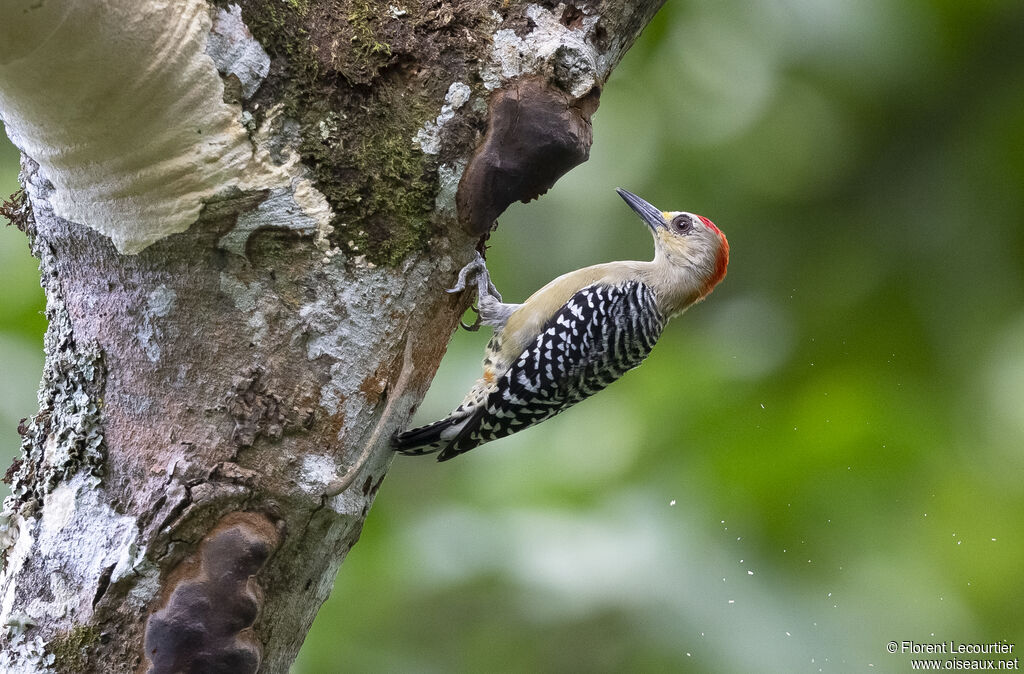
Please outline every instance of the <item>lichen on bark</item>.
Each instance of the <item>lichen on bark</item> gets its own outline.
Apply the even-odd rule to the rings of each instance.
[[[29,420],[23,420],[18,429],[22,439],[22,453],[4,478],[11,486],[11,493],[5,501],[2,517],[6,524],[14,512],[29,517],[52,489],[80,471],[87,471],[98,482],[103,470],[105,451],[101,413],[106,372],[101,349],[95,342],[78,343],[65,305],[54,285],[58,283],[53,260],[44,246],[32,246],[40,261],[42,284],[47,293],[46,317],[48,325],[44,338],[44,348],[47,355],[38,394],[39,412]],[[34,223],[29,204],[25,202],[17,219],[26,231],[34,232]]]

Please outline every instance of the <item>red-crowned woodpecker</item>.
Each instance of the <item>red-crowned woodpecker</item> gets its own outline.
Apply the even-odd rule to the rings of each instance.
[[[450,292],[462,291],[470,275],[476,276],[480,322],[495,328],[483,362],[483,374],[459,406],[445,419],[400,433],[392,440],[396,450],[409,455],[440,452],[438,460],[445,461],[480,445],[537,424],[596,393],[645,360],[669,319],[706,297],[726,274],[730,249],[725,235],[708,219],[688,212],[662,212],[633,193],[620,189],[616,191],[650,228],[655,242],[654,261],[618,261],[586,267],[557,277],[521,304],[502,303],[480,256],[461,270],[457,285]]]

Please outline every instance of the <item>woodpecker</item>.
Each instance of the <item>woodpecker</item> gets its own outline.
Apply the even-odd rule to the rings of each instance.
[[[726,274],[730,249],[725,235],[706,217],[686,212],[663,212],[633,193],[617,188],[617,192],[650,228],[656,251],[652,261],[618,261],[586,267],[557,277],[520,304],[503,303],[480,255],[461,270],[453,292],[463,291],[469,278],[476,276],[479,322],[495,328],[483,361],[483,374],[457,408],[445,419],[400,433],[393,438],[393,447],[403,454],[418,455],[439,452],[438,461],[448,460],[480,445],[540,423],[597,392],[645,360],[669,320],[705,298]]]

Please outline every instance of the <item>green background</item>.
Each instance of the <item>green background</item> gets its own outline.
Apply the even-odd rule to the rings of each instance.
[[[759,2],[675,0],[663,9],[609,81],[595,119],[592,157],[538,202],[511,208],[491,241],[490,268],[507,301],[519,301],[559,273],[595,262],[650,257],[647,230],[612,191],[624,186],[666,210],[689,210],[708,216],[727,233],[733,250],[729,276],[710,298],[670,325],[648,362],[606,391],[558,418],[445,464],[398,457],[293,671],[598,671],[793,672],[910,671],[909,656],[887,654],[887,641],[1008,641],[1024,648],[1024,214],[1024,5],[1017,0],[781,0]],[[22,233],[0,227],[0,446],[7,457],[17,453],[17,419],[32,414],[41,365],[42,297]],[[476,378],[486,334],[458,333],[416,420],[427,422],[448,412]],[[2,193],[16,188],[17,154],[0,147]]]

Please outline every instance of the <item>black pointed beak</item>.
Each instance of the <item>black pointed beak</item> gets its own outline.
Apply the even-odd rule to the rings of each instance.
[[[648,202],[636,195],[628,191],[618,187],[616,191],[631,208],[650,226],[652,230],[665,226],[665,222],[663,217],[661,211]]]

